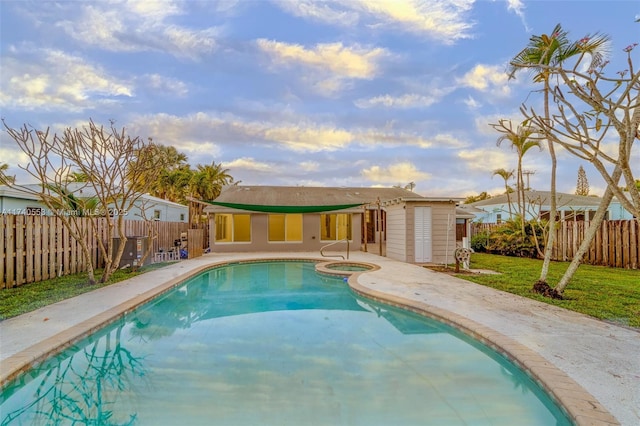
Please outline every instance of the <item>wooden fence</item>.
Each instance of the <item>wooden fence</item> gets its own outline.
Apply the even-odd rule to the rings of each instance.
[[[617,220],[615,221],[604,221],[599,228],[589,250],[583,258],[583,262],[589,264],[631,269],[640,269],[640,222],[636,220]],[[552,259],[559,261],[570,261],[578,250],[589,224],[583,221],[562,221],[557,228],[556,241],[554,245]],[[491,231],[502,225],[498,224],[475,224],[471,225],[471,236],[487,231]]]
[[[32,215],[0,215],[0,289],[15,287],[27,283],[40,281],[59,276],[82,272],[86,270],[86,263],[79,243],[71,237],[68,229],[64,227],[61,219],[52,216]],[[166,250],[174,246],[174,241],[180,239],[181,233],[188,231],[188,224],[179,222],[150,222],[130,220],[124,222],[125,236],[148,236],[148,224],[153,227],[153,235],[158,236],[152,240],[152,255],[160,249]],[[97,244],[98,239],[105,240],[107,235],[107,220],[102,218],[94,232],[87,232],[95,237],[88,240],[94,266],[100,267],[104,265]],[[78,224],[82,230],[89,231],[91,225],[88,218],[79,218]]]

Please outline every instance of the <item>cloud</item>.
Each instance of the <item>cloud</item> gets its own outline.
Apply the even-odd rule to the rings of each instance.
[[[332,2],[319,2],[316,0],[297,0],[295,1],[274,1],[276,5],[291,15],[321,22],[327,24],[337,24],[345,26],[357,25],[359,18],[358,13],[353,10],[349,10],[349,2],[334,3]]]
[[[515,154],[505,150],[501,150],[496,147],[491,148],[483,148],[462,150],[457,153],[457,157],[464,162],[466,168],[470,170],[485,171],[490,174],[491,174],[493,170],[500,168],[512,168],[516,160]]]
[[[388,95],[379,96],[367,99],[359,99],[353,103],[360,108],[370,108],[380,106],[391,108],[405,109],[410,108],[425,108],[439,101],[442,97],[435,94],[428,96],[417,94],[407,94],[396,97]]]
[[[388,50],[381,48],[366,48],[359,45],[345,46],[341,42],[331,43],[320,43],[308,48],[298,44],[293,44],[259,38],[256,42],[259,49],[270,58],[274,67],[293,68],[298,67],[302,68],[303,81],[315,88],[318,93],[326,93],[332,94],[341,90],[346,81],[353,79],[365,79],[370,80],[378,74],[378,62],[389,55]]]
[[[299,164],[304,171],[311,172],[320,170],[320,163],[313,161],[304,161]]]
[[[521,20],[527,32],[530,32],[530,29],[527,24],[525,15],[524,11],[525,7],[521,0],[507,0],[507,9],[514,12]]]
[[[34,49],[9,56],[3,56],[3,67],[1,80],[0,106],[30,110],[56,110],[79,111],[96,108],[107,103],[116,101],[121,97],[133,97],[134,89],[131,83],[110,75],[100,67],[88,63],[82,58],[58,50],[44,49]],[[29,58],[30,55],[38,59]]]
[[[341,148],[352,142],[354,137],[353,134],[345,130],[331,126],[324,126],[313,124],[305,124],[301,125],[277,126],[278,127],[267,126],[260,131],[266,139],[278,142],[285,145],[291,149],[296,151],[315,152],[326,150],[336,150]]]
[[[277,118],[268,122],[244,119],[230,114],[209,114],[201,112],[184,116],[179,116],[164,114],[159,114],[136,117],[131,125],[138,131],[163,138],[157,142],[164,144],[168,142],[180,147],[185,139],[208,141],[214,140],[217,144],[228,143],[236,145],[241,142],[257,144],[276,143],[283,149],[304,152],[334,151],[344,147],[354,140],[354,135],[345,130],[333,125],[311,123],[300,119],[298,123],[284,122],[277,122]]]
[[[500,66],[479,64],[475,66],[461,78],[457,82],[464,86],[472,88],[482,92],[490,92],[493,94],[500,96],[508,96],[510,93],[510,88],[508,84],[508,76],[504,68]]]
[[[418,170],[415,165],[409,162],[401,162],[382,167],[376,165],[361,171],[361,175],[372,182],[381,184],[390,185],[428,179],[431,177],[430,174]]]
[[[413,33],[422,36],[428,36],[445,44],[451,44],[458,40],[472,37],[470,32],[474,24],[466,19],[476,0],[441,1],[423,0],[402,0],[392,1],[370,0],[352,0],[346,1],[332,0],[320,2],[308,0],[300,0],[295,2],[286,2],[276,1],[275,4],[292,15],[327,24],[346,27],[353,27],[357,24],[383,32],[396,31]]]
[[[478,109],[483,105],[471,96],[469,96],[462,102],[470,109]]]
[[[158,93],[166,95],[174,95],[182,98],[188,94],[188,89],[186,84],[179,80],[157,74],[149,74],[143,76],[139,79],[140,83],[146,85]]]
[[[259,112],[260,119],[238,116],[231,114],[216,114],[200,112],[183,116],[163,114],[136,116],[127,127],[134,133],[146,137],[151,135],[157,143],[174,145],[180,150],[183,146],[198,153],[197,146],[189,147],[185,146],[185,139],[194,143],[212,143],[216,151],[226,156],[232,155],[240,149],[266,149],[274,155],[274,148],[290,155],[355,151],[374,151],[387,147],[392,148],[413,146],[425,149],[431,147],[449,149],[457,149],[467,146],[467,142],[454,133],[438,132],[424,129],[413,131],[395,129],[391,127],[343,127],[324,120],[316,122],[312,118],[295,115],[287,109],[282,115],[274,114],[268,117]],[[335,161],[327,159],[322,161]]]
[[[245,169],[253,171],[264,172],[270,172],[273,170],[273,166],[267,163],[263,162],[257,161],[253,158],[249,157],[243,157],[225,163],[223,164],[225,168],[232,169]]]
[[[220,30],[214,27],[200,29],[191,29],[174,24],[171,19],[184,13],[183,6],[187,3],[171,1],[115,1],[109,2],[72,3],[65,19],[57,21],[55,25],[78,42],[105,50],[119,52],[154,51],[167,52],[174,56],[197,60],[204,54],[212,52],[217,46],[216,39]]]
[[[2,146],[0,146],[0,158],[2,158],[2,163],[9,164],[9,168],[6,173],[9,175],[15,175],[16,173],[20,173],[20,169],[17,165],[21,165],[26,166],[29,162],[29,156],[22,151],[15,142],[9,142],[10,139],[7,135],[2,137],[7,140],[2,142]],[[9,148],[10,144],[13,148]]]
[[[347,47],[340,42],[316,44],[313,48],[308,49],[298,44],[292,44],[263,39],[258,39],[257,44],[260,49],[270,55],[274,62],[284,66],[297,63],[310,67],[330,71],[334,74],[349,78],[369,79],[375,76],[376,70],[376,61],[387,54],[385,49],[381,48],[366,49],[358,45]]]

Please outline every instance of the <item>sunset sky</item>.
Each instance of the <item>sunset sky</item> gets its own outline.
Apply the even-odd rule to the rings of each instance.
[[[491,173],[496,168],[516,168],[516,157],[506,144],[495,146],[499,134],[488,125],[504,117],[522,121],[518,108],[523,101],[538,102],[537,88],[526,71],[509,82],[505,73],[509,60],[526,46],[531,36],[550,32],[559,22],[574,40],[598,32],[610,35],[610,74],[626,68],[624,48],[640,39],[640,1],[475,1],[471,0],[383,1],[364,0],[314,1],[5,1],[0,1],[0,111],[9,126],[18,127],[25,123],[54,131],[79,126],[91,119],[106,126],[112,120],[132,134],[174,147],[188,156],[189,164],[221,163],[235,179],[247,185],[361,186],[403,186],[414,181],[416,193],[427,196],[470,196],[485,191],[496,195],[504,191],[504,181]],[[574,193],[580,164],[586,169],[592,195],[604,192],[603,180],[592,166],[560,151],[558,190]],[[529,177],[532,189],[549,190],[549,153],[534,151],[525,158],[525,168],[536,173]],[[17,167],[27,161],[4,130],[0,136],[0,162],[8,163],[19,184],[34,181]],[[640,177],[640,157],[635,153],[634,173]],[[640,48],[632,53],[640,67]]]

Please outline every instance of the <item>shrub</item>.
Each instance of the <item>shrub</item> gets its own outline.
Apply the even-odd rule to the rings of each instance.
[[[487,230],[485,230],[473,236],[470,241],[471,248],[476,252],[487,252],[487,247],[489,243],[490,237],[490,232]]]
[[[523,235],[519,218],[514,218],[505,222],[504,225],[494,230],[491,234],[486,249],[487,252],[510,256],[536,258],[538,251],[535,244],[534,231],[539,242],[543,241],[541,228],[533,221],[525,223],[525,235]]]

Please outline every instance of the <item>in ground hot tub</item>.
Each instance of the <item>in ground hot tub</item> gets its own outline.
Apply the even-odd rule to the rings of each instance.
[[[354,273],[369,271],[373,271],[379,269],[379,266],[365,262],[345,261],[329,261],[331,262],[318,263],[315,268],[317,272],[330,275],[344,276],[348,276]]]

